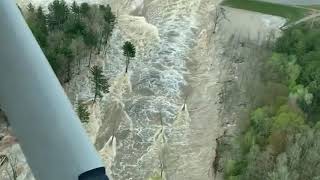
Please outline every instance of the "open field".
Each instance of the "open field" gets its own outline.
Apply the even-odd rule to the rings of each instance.
[[[263,1],[267,2],[280,4],[295,5],[306,5],[304,6],[311,5],[320,5],[320,1],[318,0],[260,0],[258,1]]]
[[[301,7],[307,8],[320,10],[320,5],[306,5],[308,6],[303,6]]]
[[[296,7],[284,5],[258,1],[254,0],[226,0],[221,4],[231,7],[241,9],[258,12],[266,14],[268,14],[283,17],[287,19],[290,22],[297,20],[309,14],[309,12],[307,9],[303,8]]]

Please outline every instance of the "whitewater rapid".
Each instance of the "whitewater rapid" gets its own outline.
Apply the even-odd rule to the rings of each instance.
[[[103,158],[109,175],[115,180],[145,180],[153,176],[162,176],[162,180],[214,180],[214,172],[213,165],[215,158],[216,140],[223,130],[220,120],[221,106],[219,96],[222,86],[221,81],[233,77],[224,75],[230,72],[226,65],[231,63],[223,60],[221,47],[216,46],[220,41],[212,32],[213,23],[212,19],[213,11],[220,0],[77,0],[78,3],[84,2],[105,4],[109,3],[117,16],[117,23],[110,41],[106,54],[94,55],[92,64],[102,66],[111,86],[110,93],[106,94],[102,100],[92,105],[93,94],[90,82],[88,69],[85,64],[81,69],[81,73],[77,75],[64,87],[71,101],[75,106],[79,100],[89,105],[90,117],[89,123],[83,124],[90,138]],[[136,47],[136,57],[131,61],[128,74],[124,74],[125,66],[125,58],[122,51],[122,46],[125,41],[131,41]],[[20,6],[25,6],[30,2],[36,5],[47,6],[50,1],[40,0],[18,0]],[[221,31],[229,32],[237,31],[234,26],[244,21],[236,19],[231,25]],[[27,180],[31,179],[29,172],[27,178],[21,178]],[[73,0],[66,0],[69,4]]]

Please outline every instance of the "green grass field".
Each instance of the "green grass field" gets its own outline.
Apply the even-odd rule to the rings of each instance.
[[[258,12],[282,17],[286,18],[290,22],[297,20],[303,17],[308,14],[309,11],[307,9],[296,7],[289,6],[271,3],[258,1],[254,0],[223,0],[225,1],[221,4],[223,5],[235,8],[241,9]]]
[[[320,5],[312,5],[308,6],[302,6],[302,7],[314,9],[320,10]]]

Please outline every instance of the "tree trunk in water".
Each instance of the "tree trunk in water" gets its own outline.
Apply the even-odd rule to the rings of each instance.
[[[214,22],[213,34],[217,33],[216,32],[217,24],[218,23]]]
[[[115,127],[113,127],[112,137],[111,142],[112,143],[114,139],[115,135]]]
[[[68,83],[71,79],[71,64],[72,63],[68,62],[68,68],[67,66],[68,70],[68,75],[67,73],[68,79]]]
[[[92,48],[90,48],[89,60],[88,67],[92,66],[91,65],[91,60],[92,52]]]
[[[80,73],[81,69],[80,65],[81,67],[80,57],[78,60],[78,76]]]
[[[129,58],[128,56],[126,62],[126,66],[125,73],[129,72],[128,71],[129,63]]]
[[[96,101],[97,95],[96,91],[95,94],[93,102],[94,104]]]
[[[126,66],[125,73],[129,72],[128,71],[128,63]]]
[[[105,55],[107,55],[107,51],[108,43],[109,34],[107,34],[106,37],[105,50]]]
[[[97,54],[100,54],[102,47],[102,42],[104,37],[102,34],[101,37],[99,41],[98,50]]]

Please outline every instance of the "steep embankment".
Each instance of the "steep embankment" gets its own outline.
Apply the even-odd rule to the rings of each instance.
[[[272,23],[280,20],[269,16],[253,14],[232,9],[227,11],[228,18],[231,22],[225,20],[216,34],[212,34],[214,9],[219,1],[199,0],[148,0],[142,1],[112,0],[108,1],[98,0],[89,3],[110,3],[118,18],[118,22],[106,54],[95,55],[93,64],[103,65],[105,74],[110,78],[111,87],[110,92],[100,101],[95,104],[91,102],[93,95],[91,91],[88,70],[84,64],[81,69],[81,73],[73,78],[70,83],[65,85],[65,89],[73,105],[80,100],[89,104],[91,114],[89,123],[84,125],[89,135],[104,159],[110,175],[117,180],[139,180],[147,179],[152,176],[160,176],[164,179],[212,180],[216,171],[215,155],[216,141],[223,133],[227,124],[231,125],[238,114],[225,112],[227,102],[222,96],[226,84],[231,83],[238,87],[239,69],[239,64],[230,60],[227,55],[229,51],[227,42],[234,32],[240,32],[239,37],[247,36],[247,33],[255,37],[258,33],[256,28],[261,26],[261,30],[270,30],[278,27]],[[136,58],[132,61],[128,75],[124,74],[124,59],[121,49],[122,43],[128,39],[135,44],[137,51]],[[18,0],[19,4],[23,7],[29,2],[46,6],[50,2],[38,0]],[[29,172],[22,157],[20,179],[31,179],[30,172],[28,178],[23,175]],[[241,22],[250,22],[245,28]],[[21,156],[21,151],[13,154]],[[7,148],[7,154],[13,149]]]

